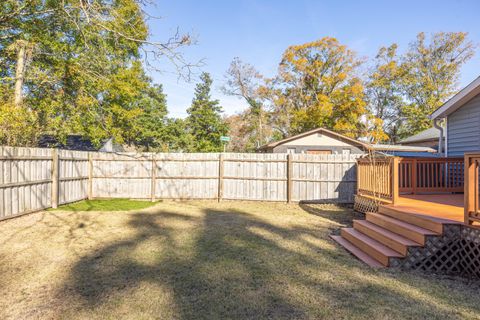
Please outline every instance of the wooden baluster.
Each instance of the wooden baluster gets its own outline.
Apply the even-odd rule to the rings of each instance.
[[[416,194],[417,182],[417,159],[414,159],[412,163],[412,168],[411,172],[412,178],[412,193],[415,194]]]
[[[392,203],[394,204],[398,202],[399,194],[399,187],[398,178],[399,180],[398,173],[399,163],[399,159],[398,157],[394,157],[392,163],[393,166],[392,171],[392,188],[391,186],[392,192]]]

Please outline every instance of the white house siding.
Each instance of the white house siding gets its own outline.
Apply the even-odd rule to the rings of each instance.
[[[447,144],[448,156],[462,156],[466,152],[473,152],[480,151],[480,95],[478,95],[468,102],[459,109],[448,116],[447,121]]]

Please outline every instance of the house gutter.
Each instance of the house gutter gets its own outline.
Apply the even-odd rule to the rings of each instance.
[[[435,118],[433,122],[434,127],[440,131],[439,138],[438,153],[441,154],[443,153],[443,149],[442,147],[443,143],[444,129],[439,123],[440,120],[443,120],[443,118]]]

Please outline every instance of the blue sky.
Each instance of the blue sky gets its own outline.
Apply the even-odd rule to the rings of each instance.
[[[329,36],[335,37],[355,51],[361,57],[373,57],[380,47],[396,42],[402,50],[406,49],[409,42],[414,40],[418,32],[461,31],[468,32],[470,39],[478,46],[480,42],[480,24],[477,16],[480,11],[480,1],[453,0],[449,1],[358,1],[256,0],[199,0],[195,1],[177,0],[172,1],[156,0],[156,4],[148,9],[151,14],[162,18],[149,21],[152,40],[164,40],[174,33],[177,27],[182,31],[195,35],[198,43],[183,50],[188,60],[193,62],[203,59],[206,64],[200,71],[206,71],[212,74],[214,80],[213,97],[219,99],[226,114],[233,114],[245,108],[245,104],[239,99],[222,95],[220,88],[224,79],[224,75],[234,57],[239,57],[245,62],[252,63],[263,75],[270,76],[275,74],[282,53],[289,45],[300,44]],[[155,82],[163,84],[167,98],[170,115],[176,117],[185,117],[193,96],[194,83],[187,83],[178,79],[167,61],[159,61],[157,67],[165,71],[150,73]],[[461,86],[465,85],[480,75],[480,47],[477,54],[463,67],[461,77]]]

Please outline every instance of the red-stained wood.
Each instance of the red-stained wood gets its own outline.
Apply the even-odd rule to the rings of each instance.
[[[401,195],[394,207],[398,209],[405,209],[406,211],[415,212],[416,214],[451,220],[458,222],[464,222],[464,199],[463,194],[427,194],[425,195]]]

